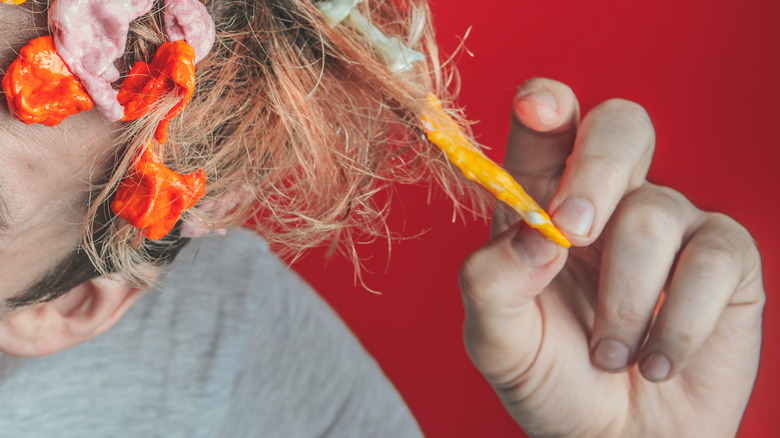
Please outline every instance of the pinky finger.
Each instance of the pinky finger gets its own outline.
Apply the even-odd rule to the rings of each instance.
[[[689,360],[707,341],[715,330],[726,307],[740,298],[735,294],[751,271],[755,257],[752,250],[755,246],[747,231],[731,219],[719,214],[710,214],[708,218],[694,234],[680,254],[668,289],[668,293],[640,356],[639,367],[645,379],[656,382],[667,380],[680,372]]]

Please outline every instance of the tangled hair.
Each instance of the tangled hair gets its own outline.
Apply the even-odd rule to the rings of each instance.
[[[171,122],[167,144],[156,150],[168,167],[184,174],[201,167],[208,175],[207,193],[198,206],[235,197],[244,201],[212,218],[207,209],[194,208],[185,213],[182,221],[197,221],[212,229],[250,225],[276,248],[295,253],[316,245],[340,243],[355,261],[355,240],[389,235],[384,222],[388,204],[378,204],[373,195],[391,182],[436,182],[453,199],[474,199],[471,186],[424,137],[418,121],[427,93],[435,93],[446,102],[448,83],[455,74],[443,75],[427,4],[423,1],[408,1],[402,9],[391,0],[368,0],[358,5],[362,14],[390,36],[395,36],[426,55],[427,62],[417,62],[412,70],[399,75],[391,72],[362,35],[345,25],[331,26],[312,0],[204,0],[216,24],[217,40],[210,54],[196,68],[196,89],[189,107]],[[150,137],[158,120],[176,99],[169,98],[147,117],[125,124],[110,171],[94,189],[84,229],[84,246],[95,268],[101,273],[118,272],[138,285],[149,284],[138,266],[159,261],[159,245],[178,246],[175,232],[155,244],[142,237],[142,232],[109,213],[108,205],[118,185]],[[137,60],[149,61],[165,38],[162,28],[162,0],[158,0],[153,11],[132,23],[126,53],[119,68],[126,73]],[[45,12],[50,0],[35,0],[32,7]]]

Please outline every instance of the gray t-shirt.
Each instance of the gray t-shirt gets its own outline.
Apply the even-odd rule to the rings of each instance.
[[[226,237],[210,236],[188,244],[162,279],[162,290],[145,294],[109,332],[92,341],[48,357],[31,360],[0,355],[0,435],[18,437],[400,437],[421,435],[419,428],[392,385],[329,306],[270,252],[266,244],[249,232],[238,231]]]

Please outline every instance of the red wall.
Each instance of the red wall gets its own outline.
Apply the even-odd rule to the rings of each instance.
[[[515,87],[530,77],[541,76],[562,80],[575,90],[585,111],[609,97],[622,97],[641,103],[653,118],[657,132],[657,151],[649,180],[677,188],[703,209],[723,211],[743,223],[753,234],[763,254],[765,283],[768,292],[762,361],[756,387],[740,432],[743,437],[768,437],[777,426],[780,386],[780,305],[773,299],[779,283],[780,237],[778,222],[780,95],[780,3],[776,0],[660,0],[639,3],[621,0],[561,1],[437,0],[433,7],[442,49],[450,54],[470,26],[474,26],[466,44],[475,57],[462,56],[458,61],[463,78],[461,101],[476,124],[475,131],[495,159],[502,156],[511,100]],[[436,191],[428,203],[428,188],[398,187],[391,218],[393,229],[409,238],[427,230],[421,237],[394,243],[389,263],[385,241],[360,248],[371,273],[364,276],[368,286],[383,293],[379,296],[354,285],[351,266],[338,257],[323,265],[321,250],[313,253],[294,267],[332,303],[396,384],[429,437],[517,436],[518,430],[466,357],[461,340],[462,311],[456,277],[461,260],[488,237],[487,225],[480,221],[452,222],[452,206]]]

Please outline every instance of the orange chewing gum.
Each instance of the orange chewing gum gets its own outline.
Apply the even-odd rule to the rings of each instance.
[[[166,168],[149,145],[143,150],[138,160],[120,185],[111,206],[112,211],[118,216],[137,228],[142,229],[146,237],[153,240],[159,240],[170,232],[184,211],[194,206],[205,195],[206,175],[202,168],[186,176]]]
[[[443,151],[451,162],[460,169],[467,178],[476,182],[491,192],[494,196],[514,209],[528,225],[538,230],[549,239],[565,248],[569,248],[571,244],[568,240],[553,224],[549,216],[539,204],[528,195],[522,187],[509,173],[487,157],[470,142],[460,128],[447,113],[442,110],[440,101],[434,95],[429,95],[428,100],[429,106],[421,116],[423,128],[430,142]]]
[[[195,55],[193,47],[183,41],[165,42],[160,46],[150,64],[140,61],[133,66],[117,95],[117,99],[124,108],[123,122],[137,119],[150,111],[163,95],[176,92],[182,99],[166,114],[163,120],[159,123],[155,133],[155,139],[161,144],[166,142],[168,124],[172,118],[179,114],[188,104],[192,96],[195,85]]]

